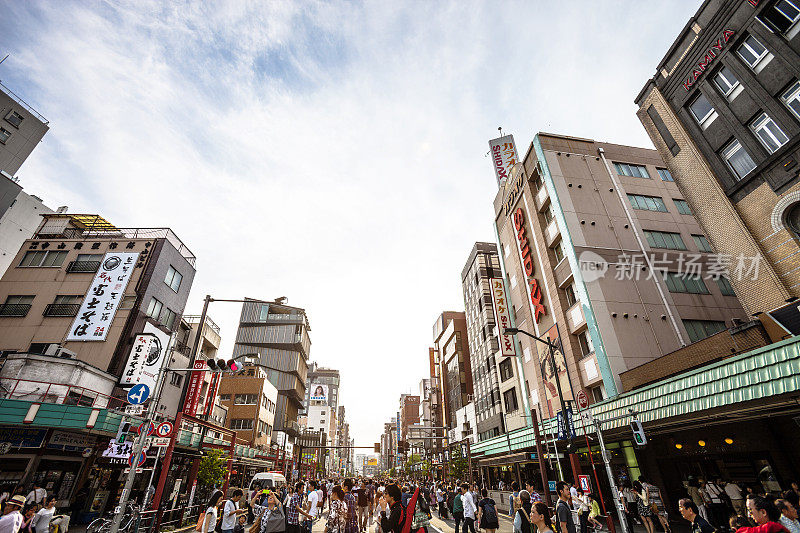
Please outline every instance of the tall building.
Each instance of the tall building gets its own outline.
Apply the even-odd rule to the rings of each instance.
[[[0,275],[6,271],[23,242],[32,236],[42,222],[42,215],[55,212],[43,203],[42,199],[37,196],[25,193],[16,179],[0,173]],[[60,207],[57,212],[66,213],[66,207]]]
[[[304,411],[307,417],[307,426],[311,429],[323,429],[327,436],[327,441],[337,446],[337,418],[339,398],[340,370],[321,367],[312,362],[309,367],[306,383],[306,392],[304,404]],[[334,470],[339,450],[335,447],[328,456],[327,468]]]
[[[248,354],[258,354],[261,364],[266,367],[268,380],[278,389],[278,396],[273,433],[273,440],[283,445],[285,437],[292,443],[299,435],[298,414],[302,410],[305,393],[308,360],[311,344],[308,332],[310,328],[307,316],[304,309],[281,304],[252,301],[243,304],[233,355],[235,357]]]
[[[731,277],[731,284],[748,313],[766,312],[784,306],[787,299],[800,297],[800,179],[800,72],[797,67],[800,62],[800,13],[797,0],[750,1],[718,0],[704,3],[681,31],[636,99],[639,117],[673,177],[681,195],[702,226],[709,241],[718,252],[733,258],[731,269],[735,269],[740,256],[760,265],[757,271]]]
[[[716,255],[656,151],[539,132],[523,159],[524,171],[500,188],[494,204],[513,315],[518,328],[550,338],[563,347],[555,360],[562,392],[571,401],[581,390],[594,402],[623,392],[619,374],[735,324],[746,316],[724,276],[709,277]],[[520,335],[526,391],[532,405],[540,402],[543,414],[548,417],[560,410],[556,378],[551,365],[546,363],[546,345]],[[515,406],[506,399],[507,413]]]
[[[461,275],[465,306],[465,310],[474,395],[473,403],[478,437],[482,440],[496,436],[504,432],[505,424],[502,402],[502,395],[519,381],[516,366],[510,364],[509,359],[498,358],[499,344],[495,329],[496,323],[493,307],[491,279],[503,278],[495,243],[476,242],[466,262]],[[500,371],[498,367],[501,362],[503,366],[503,381],[499,380]],[[464,413],[464,419],[470,418]]]
[[[255,447],[266,448],[270,446],[275,425],[275,416],[278,397],[278,389],[269,381],[265,369],[257,365],[248,365],[242,373],[230,375],[222,375],[219,392],[221,402],[227,409],[227,419],[224,426],[237,432],[237,437]]]
[[[444,407],[444,425],[452,430],[456,425],[456,411],[471,401],[473,392],[472,374],[467,334],[466,318],[463,312],[446,311],[439,316],[434,324],[433,329],[434,348],[439,368],[440,380],[439,388],[443,391],[442,400]]]
[[[195,273],[195,257],[169,228],[118,228],[98,215],[46,214],[33,237],[26,240],[0,281],[0,381],[3,389],[3,441],[16,432],[44,434],[55,431],[57,444],[44,438],[20,443],[12,457],[4,456],[3,479],[26,484],[47,480],[48,491],[67,503],[81,485],[90,488],[85,500],[92,501],[98,491],[110,491],[115,495],[126,459],[107,454],[109,439],[118,428],[125,389],[136,383],[147,383],[155,390],[157,371],[166,359],[172,333],[177,331]],[[162,399],[179,394],[183,383],[172,378],[165,382]],[[161,417],[174,418],[177,404],[162,402]],[[61,411],[71,417],[87,416],[88,422],[65,424],[65,414],[47,415]],[[23,416],[16,416],[14,408],[34,400],[35,410],[22,409]],[[82,470],[90,461],[94,468]],[[176,457],[183,452],[176,446]]]
[[[4,85],[0,84],[0,135],[0,173],[8,177],[15,176],[21,166],[49,129],[49,122],[21,98]]]

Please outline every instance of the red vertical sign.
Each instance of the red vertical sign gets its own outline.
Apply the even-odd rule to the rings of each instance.
[[[205,402],[204,416],[211,416],[216,397],[220,382],[220,373],[213,373],[211,382],[209,386]]]
[[[202,369],[206,367],[205,361],[195,361],[193,368],[198,369],[191,372],[188,394],[184,406],[183,414],[194,417],[196,413],[205,373]]]

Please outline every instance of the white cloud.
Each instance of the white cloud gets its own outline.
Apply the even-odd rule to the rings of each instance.
[[[441,311],[464,308],[459,273],[475,240],[493,240],[491,203],[497,187],[486,152],[497,125],[514,134],[522,151],[537,130],[550,131],[645,146],[650,143],[634,115],[633,99],[699,2],[658,5],[616,2],[534,3],[526,2],[374,3],[202,2],[188,6],[157,2],[110,2],[90,6],[6,1],[1,29],[12,57],[0,67],[0,77],[51,120],[51,130],[20,172],[27,191],[42,195],[50,205],[68,204],[73,212],[98,212],[120,226],[171,226],[198,257],[198,270],[188,312],[198,311],[203,296],[273,298],[281,295],[310,312],[313,360],[342,370],[342,398],[358,445],[373,443],[396,408],[399,394],[416,388],[426,371],[432,324]],[[219,303],[209,313],[223,328],[224,347],[231,348],[239,313],[237,306]]]

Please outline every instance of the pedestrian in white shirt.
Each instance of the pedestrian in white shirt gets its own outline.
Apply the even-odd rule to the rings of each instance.
[[[210,533],[214,532],[216,525],[218,513],[218,508],[219,502],[223,495],[222,490],[215,490],[212,494],[207,505],[204,515],[202,517],[202,523],[199,531],[202,533]]]
[[[222,533],[232,533],[236,525],[239,516],[247,512],[247,509],[238,509],[238,503],[243,495],[243,491],[240,489],[235,489],[233,493],[231,499],[227,500],[224,505],[221,526],[220,526]]]
[[[24,518],[20,511],[25,506],[26,498],[20,495],[16,495],[7,500],[5,510],[6,514],[0,517],[0,533],[18,533],[24,521]]]
[[[475,533],[475,529],[474,522],[476,517],[477,507],[469,490],[469,483],[463,483],[461,487],[461,494],[463,509],[464,520],[463,531],[466,533],[468,529],[473,533]]]
[[[34,488],[28,494],[26,498],[27,505],[30,505],[34,503],[38,503],[44,505],[47,495],[46,489],[42,488],[38,483],[34,483],[33,486]]]
[[[46,503],[46,506],[39,510],[34,517],[32,522],[32,526],[36,533],[49,533],[50,523],[55,512],[56,497],[50,497]]]

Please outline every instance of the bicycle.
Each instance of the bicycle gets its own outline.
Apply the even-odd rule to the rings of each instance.
[[[119,531],[125,532],[132,528],[130,527],[138,522],[139,510],[138,506],[129,502],[126,507],[126,510],[123,516],[120,524]],[[105,517],[97,518],[88,525],[86,531],[88,533],[108,533],[111,529],[114,513],[110,513]]]

